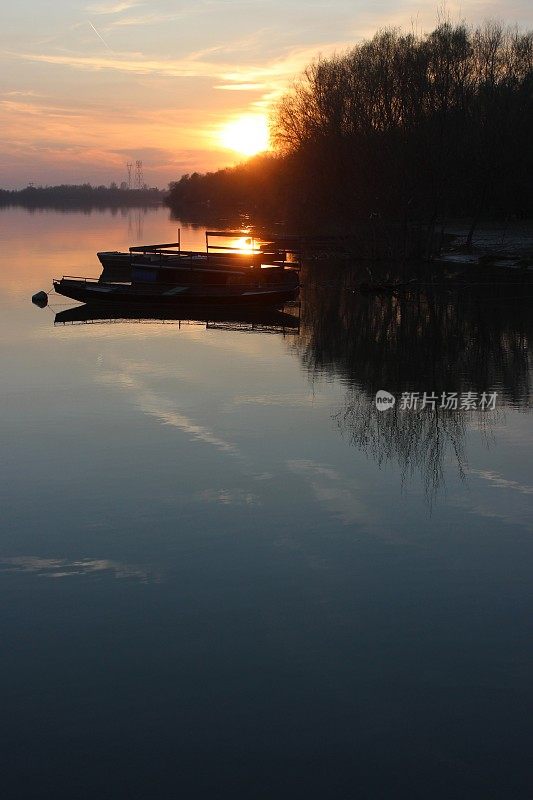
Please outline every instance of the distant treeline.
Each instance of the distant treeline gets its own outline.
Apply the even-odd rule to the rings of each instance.
[[[317,60],[308,67],[276,107],[271,123],[275,154],[257,157],[242,165],[212,173],[186,175],[171,185],[167,203],[179,214],[247,212],[279,220],[345,225],[371,219],[395,220],[399,225],[418,220],[430,224],[447,216],[515,215],[526,216],[533,212],[533,147],[533,35],[492,23],[479,28],[443,23],[428,35],[405,34],[397,30],[382,31],[344,54]]]
[[[146,206],[158,204],[164,200],[166,193],[156,188],[124,189],[112,183],[109,187],[102,185],[95,187],[89,184],[48,186],[29,186],[21,190],[6,190],[0,189],[0,205],[19,205],[31,208],[44,208],[48,207],[67,208],[102,208],[132,206]]]

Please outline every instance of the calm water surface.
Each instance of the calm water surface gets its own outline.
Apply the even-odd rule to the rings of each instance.
[[[289,309],[295,323],[282,327],[274,321],[120,321],[54,325],[55,314],[75,304],[57,296],[41,311],[29,299],[60,274],[99,275],[95,251],[175,238],[167,210],[60,214],[12,209],[0,211],[1,269],[1,368],[2,526],[0,545],[3,798],[529,798],[528,773],[531,750],[531,596],[533,475],[528,352],[533,332],[531,306],[522,301],[400,302],[392,298],[357,298],[338,286],[327,263],[306,274],[301,309]],[[376,411],[374,396],[378,388],[392,392],[498,392],[496,409],[486,411]],[[203,248],[203,228],[181,227],[184,245]]]

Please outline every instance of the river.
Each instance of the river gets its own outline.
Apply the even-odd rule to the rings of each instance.
[[[183,247],[203,249],[205,228],[172,221],[166,209],[59,213],[1,209],[1,502],[0,567],[3,796],[11,798],[371,798],[527,798],[531,748],[531,595],[533,482],[530,372],[531,306],[519,299],[357,297],[324,262],[304,271],[301,302],[286,309],[287,318],[146,320],[55,318],[75,303],[54,295],[44,310],[32,305],[30,296],[63,274],[98,276],[97,250],[174,239],[179,225]],[[391,408],[375,405],[379,389],[395,399]]]

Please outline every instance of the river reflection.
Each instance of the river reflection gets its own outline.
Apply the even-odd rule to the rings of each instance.
[[[395,462],[405,477],[418,473],[423,481],[427,498],[432,501],[444,481],[444,461],[450,457],[454,459],[459,476],[463,479],[469,470],[464,438],[469,428],[478,427],[489,442],[494,426],[501,422],[504,406],[528,409],[530,397],[530,365],[533,323],[529,300],[502,301],[473,293],[463,296],[435,290],[412,293],[362,295],[347,289],[344,276],[330,276],[325,288],[324,265],[317,268],[309,267],[306,274],[301,337],[293,346],[311,375],[326,374],[341,380],[347,387],[342,407],[335,416],[341,433],[356,447],[369,455],[380,465],[388,461]],[[385,390],[397,398],[394,407],[384,411],[377,408],[375,397],[378,390]],[[496,395],[493,407],[461,408],[461,397],[469,393],[475,406],[481,399]],[[410,407],[407,398],[402,409],[401,396],[419,395],[418,408]],[[453,392],[457,398],[456,408],[445,408],[446,400]],[[424,393],[438,399],[422,409],[421,402]]]
[[[153,307],[146,309],[139,307],[107,305],[80,305],[57,312],[54,319],[55,325],[70,324],[154,322],[173,323],[179,325],[205,325],[206,329],[260,333],[298,334],[300,327],[300,304],[295,302],[280,308],[268,307],[264,308],[220,307],[199,306],[183,308]]]

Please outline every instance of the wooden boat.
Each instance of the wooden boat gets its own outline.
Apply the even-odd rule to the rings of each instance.
[[[241,231],[206,231],[206,252],[198,251],[182,250],[180,233],[178,229],[178,242],[143,245],[130,247],[128,252],[112,251],[101,251],[96,254],[105,271],[115,276],[120,269],[123,277],[135,266],[157,266],[176,267],[183,265],[205,266],[211,269],[221,269],[226,270],[247,268],[267,264],[281,265],[287,263],[287,251],[270,247],[266,249],[256,246],[256,242]],[[211,237],[221,237],[235,241],[236,238],[244,239],[244,247],[238,247],[226,244],[212,244]],[[289,263],[292,269],[300,266],[295,260]]]
[[[158,264],[169,263],[178,263],[184,254],[159,246],[160,249],[156,249],[136,252],[105,251],[97,253],[97,256],[104,269],[117,268],[130,268],[133,263],[154,263]]]
[[[246,271],[203,268],[145,266],[133,267],[131,283],[112,282],[89,278],[67,276],[53,281],[54,288],[57,293],[84,303],[122,303],[140,305],[170,305],[186,303],[261,304],[274,304],[294,299],[298,294],[299,282],[297,271],[278,266],[250,268]]]
[[[130,247],[128,252],[114,251],[105,251],[97,252],[97,256],[104,269],[130,268],[133,262],[140,263],[156,263],[158,264],[178,262],[182,254],[181,249],[181,240],[180,229],[178,229],[178,241],[176,242],[145,245]]]
[[[274,304],[294,299],[298,292],[298,284],[286,281],[278,284],[229,286],[200,284],[194,285],[159,284],[155,285],[146,284],[142,285],[111,283],[104,283],[94,279],[66,277],[53,281],[54,288],[57,293],[83,303],[122,303],[140,305],[170,305],[186,303],[237,304]]]

